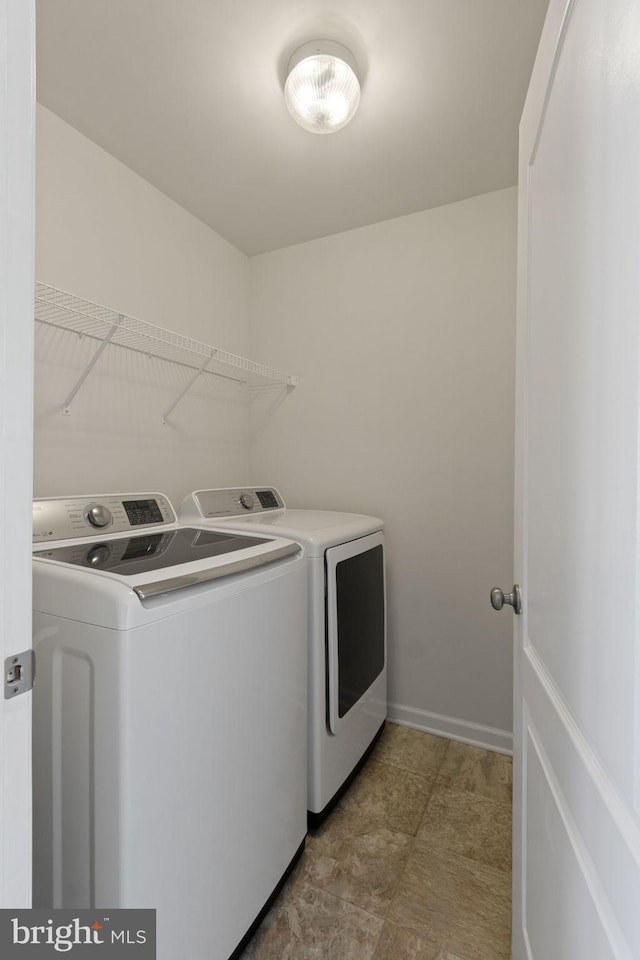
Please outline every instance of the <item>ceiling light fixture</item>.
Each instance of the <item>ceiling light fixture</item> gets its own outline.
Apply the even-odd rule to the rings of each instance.
[[[320,134],[332,133],[344,127],[354,116],[360,100],[360,86],[356,71],[357,67],[353,56],[348,49],[336,42],[322,40],[304,44],[293,54],[288,67],[288,74],[284,89],[286,105],[296,122],[309,132]]]

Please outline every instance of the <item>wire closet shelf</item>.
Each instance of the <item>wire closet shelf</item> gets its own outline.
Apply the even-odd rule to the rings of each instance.
[[[116,311],[38,281],[35,293],[35,321],[94,339],[98,344],[97,350],[75,387],[63,404],[64,411],[69,412],[69,404],[108,344],[191,368],[194,372],[193,378],[169,410],[165,411],[163,420],[167,417],[199,376],[204,373],[226,378],[251,387],[271,386],[278,385],[293,389],[299,378],[276,369]]]

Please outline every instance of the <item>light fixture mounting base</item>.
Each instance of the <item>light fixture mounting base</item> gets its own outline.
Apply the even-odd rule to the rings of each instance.
[[[324,39],[311,41],[304,44],[297,48],[290,58],[287,70],[288,74],[303,60],[309,57],[319,55],[325,55],[335,57],[344,61],[354,72],[358,76],[357,64],[353,55],[348,48],[338,42]]]

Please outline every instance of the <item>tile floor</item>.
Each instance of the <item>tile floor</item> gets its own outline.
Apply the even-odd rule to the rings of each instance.
[[[388,723],[374,751],[338,806],[318,829],[308,835],[305,852],[276,902],[242,955],[242,960],[506,960],[510,957],[512,760],[504,756]]]

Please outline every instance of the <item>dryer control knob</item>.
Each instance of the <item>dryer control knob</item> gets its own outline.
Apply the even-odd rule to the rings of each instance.
[[[244,508],[249,510],[253,508],[254,504],[254,500],[252,496],[247,493],[241,494],[239,499],[241,504]]]
[[[108,526],[112,520],[112,515],[109,509],[102,505],[99,504],[93,505],[88,508],[85,515],[87,520],[92,526],[100,528]]]

